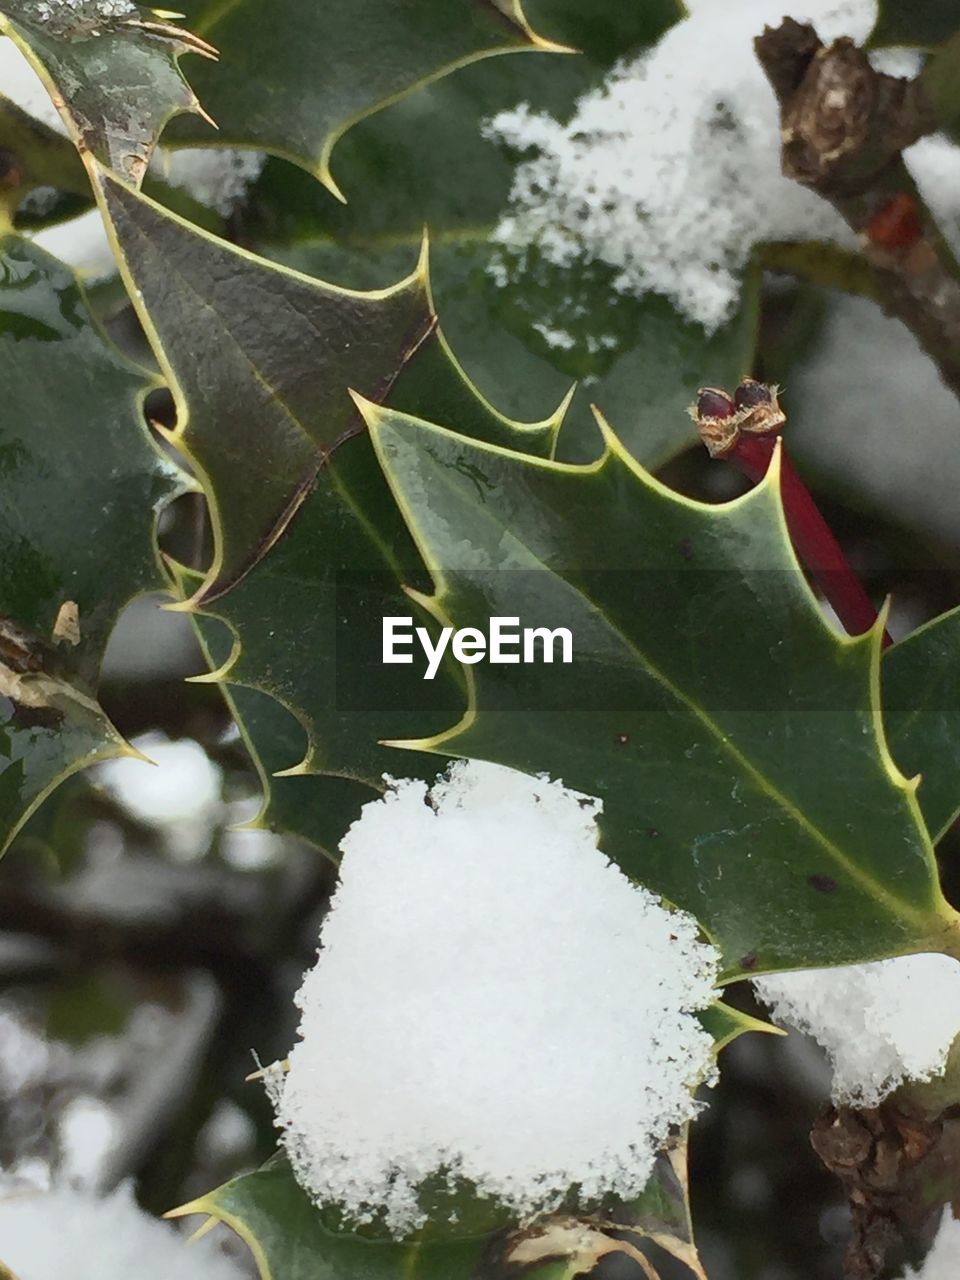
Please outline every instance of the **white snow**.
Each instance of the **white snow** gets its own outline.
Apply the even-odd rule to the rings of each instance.
[[[171,185],[187,190],[198,202],[225,217],[229,215],[244,196],[250,185],[258,178],[266,160],[266,155],[260,152],[230,148],[201,148],[172,151],[162,149],[155,154],[154,170]]]
[[[0,37],[0,89],[5,97],[37,119],[65,136],[67,131],[42,82],[25,56],[14,42],[9,37]]]
[[[68,221],[51,226],[33,234],[32,238],[36,244],[64,262],[83,277],[92,280],[102,279],[112,274],[116,269],[114,257],[98,209],[92,209]]]
[[[833,1096],[837,1102],[872,1107],[905,1081],[924,1081],[942,1073],[953,1040],[960,1032],[960,964],[943,954],[921,954],[861,965],[776,974],[754,980],[759,997],[770,1007],[775,1021],[812,1035],[826,1051],[833,1070]]]
[[[164,833],[172,853],[186,858],[204,853],[214,829],[223,814],[222,791],[223,773],[198,742],[188,739],[170,741],[163,732],[151,732],[134,739],[132,744],[149,759],[126,757],[108,761],[95,767],[93,780],[135,819]]]
[[[568,124],[530,112],[526,106],[495,116],[487,132],[527,155],[515,172],[510,208],[494,234],[501,248],[491,271],[501,284],[533,264],[527,250],[534,245],[549,262],[565,267],[581,259],[604,262],[615,270],[615,289],[638,297],[649,290],[667,297],[686,316],[711,332],[730,316],[738,299],[742,270],[756,244],[766,240],[820,238],[854,248],[853,235],[828,203],[780,174],[778,114],[774,96],[753,53],[752,41],[765,25],[778,23],[786,11],[799,20],[812,21],[825,41],[845,34],[862,41],[875,23],[876,0],[800,0],[786,7],[783,0],[689,0],[689,17],[671,29],[652,51],[614,68],[602,89],[583,96]],[[937,181],[960,192],[960,149],[941,146],[936,159]],[[879,66],[895,74],[910,74],[917,65],[916,54],[885,50],[875,57]],[[930,143],[924,142],[918,154],[917,177],[930,172]],[[562,310],[544,322],[561,326]]]
[[[946,1206],[937,1235],[921,1267],[917,1270],[908,1267],[903,1275],[902,1280],[955,1280],[960,1272],[960,1221],[954,1218],[950,1206]]]
[[[667,911],[652,894],[630,882],[596,847],[598,803],[549,781],[476,762],[458,764],[429,791],[421,781],[394,782],[385,798],[368,804],[343,841],[340,884],[321,932],[322,951],[296,998],[303,1015],[287,1073],[274,1066],[267,1079],[286,1149],[302,1184],[317,1202],[340,1204],[349,1218],[368,1222],[381,1212],[391,1232],[402,1235],[422,1221],[416,1188],[433,1171],[467,1179],[523,1216],[552,1207],[575,1182],[587,1202],[606,1192],[627,1198],[639,1193],[670,1130],[698,1113],[692,1090],[713,1075],[711,1040],[693,1014],[712,1002],[719,955],[700,940],[693,917]]]
[[[129,1280],[131,1276],[146,1280],[243,1280],[245,1273],[221,1253],[212,1239],[202,1239],[189,1246],[174,1228],[143,1213],[134,1202],[132,1190],[126,1185],[104,1199],[65,1189],[44,1192],[0,1185],[0,1261],[20,1280]]]

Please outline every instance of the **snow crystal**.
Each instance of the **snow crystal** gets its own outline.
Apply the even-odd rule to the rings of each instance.
[[[689,0],[689,17],[671,29],[651,52],[614,68],[604,87],[583,97],[566,125],[523,107],[498,115],[488,124],[488,134],[529,155],[515,172],[510,207],[494,234],[502,249],[492,272],[501,282],[527,267],[532,246],[550,262],[564,267],[583,257],[615,269],[614,287],[626,294],[660,293],[709,332],[715,330],[736,308],[742,270],[755,244],[765,240],[819,238],[853,247],[853,235],[826,201],[780,174],[778,111],[772,91],[754,55],[752,42],[766,24],[778,24],[785,11],[783,0]],[[792,17],[813,22],[825,41],[846,34],[861,42],[875,24],[876,0],[799,0],[789,8]],[[907,73],[917,65],[915,57],[884,52],[877,59],[884,68]]]
[[[666,910],[655,896],[630,882],[596,847],[598,803],[554,783],[491,765],[461,762],[429,792],[421,781],[394,782],[385,798],[368,804],[343,841],[340,884],[321,932],[322,951],[296,998],[303,1015],[287,1073],[274,1066],[266,1080],[297,1178],[317,1202],[338,1204],[356,1222],[382,1217],[393,1234],[404,1234],[423,1220],[416,1189],[431,1173],[470,1182],[523,1216],[556,1206],[575,1182],[585,1202],[607,1193],[628,1198],[639,1193],[670,1130],[698,1112],[691,1090],[713,1076],[711,1041],[694,1014],[712,1001],[719,957],[714,948],[699,941],[693,917]]]
[[[950,1207],[946,1206],[938,1231],[932,1246],[919,1270],[907,1268],[901,1280],[955,1280],[960,1271],[960,1222],[953,1217]]]
[[[771,1007],[775,1020],[811,1035],[825,1048],[833,1070],[833,1095],[836,1102],[872,1107],[906,1080],[923,1081],[942,1073],[953,1040],[960,1032],[960,964],[943,954],[921,954],[867,964],[772,975],[754,980],[760,998]]]
[[[131,1188],[123,1186],[104,1200],[63,1188],[46,1193],[30,1190],[0,1187],[0,1261],[20,1280],[107,1280],[128,1280],[132,1275],[142,1280],[229,1280],[242,1280],[245,1273],[219,1251],[211,1238],[188,1245],[172,1227],[146,1215],[135,1204]]]

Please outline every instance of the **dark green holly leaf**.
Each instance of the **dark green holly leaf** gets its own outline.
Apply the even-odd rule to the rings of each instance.
[[[141,403],[152,382],[108,343],[96,327],[75,277],[48,254],[10,234],[0,240],[0,353],[6,402],[17,409],[0,417],[0,848],[4,847],[41,800],[63,777],[96,759],[129,751],[94,700],[100,664],[109,634],[121,609],[138,593],[164,586],[153,538],[157,510],[182,483],[182,476],[155,450],[143,421]]]
[[[338,149],[338,172],[351,200],[347,207],[335,205],[302,174],[277,161],[269,163],[253,192],[245,228],[260,251],[284,263],[348,287],[370,289],[398,276],[427,224],[434,242],[431,273],[438,316],[471,380],[506,413],[519,420],[534,417],[563,394],[572,378],[581,383],[558,446],[564,456],[584,456],[594,447],[595,431],[589,406],[594,401],[621,425],[626,443],[646,465],[658,465],[694,439],[685,409],[698,384],[734,384],[754,363],[760,276],[748,274],[740,313],[711,339],[658,296],[629,297],[613,288],[614,272],[593,263],[560,269],[533,257],[508,280],[493,269],[499,252],[491,236],[509,201],[514,158],[481,131],[485,120],[522,102],[563,119],[571,113],[579,96],[601,84],[614,58],[635,56],[659,38],[680,15],[674,3],[631,5],[605,0],[584,11],[559,0],[542,0],[535,17],[546,31],[589,51],[579,58],[490,59],[418,91],[354,129]]]
[[[101,0],[78,0],[71,4],[51,5],[44,0],[1,0],[0,5],[0,32],[13,38],[33,64],[54,98],[81,154],[89,153],[129,180],[140,183],[158,138],[168,121],[180,113],[203,113],[195,95],[179,70],[179,58],[188,51],[215,59],[215,50],[195,36],[130,6],[129,13],[106,15]]]
[[[932,48],[960,29],[960,14],[954,0],[879,0],[877,21],[868,42],[871,47],[896,46]]]
[[[528,25],[519,0],[408,0],[401,6],[386,0],[336,0],[320,5],[311,0],[274,0],[269,7],[247,0],[225,5],[215,0],[183,0],[191,30],[220,49],[223,60],[218,68],[197,68],[193,78],[202,99],[220,128],[219,141],[270,151],[301,165],[339,195],[330,165],[334,144],[354,124],[417,86],[488,55],[513,51],[552,51],[555,47],[539,38]],[[173,136],[210,142],[210,133],[191,122],[180,122]]]
[[[559,443],[562,456],[580,459],[595,453],[596,429],[590,409],[591,401],[627,425],[626,444],[647,465],[655,468],[672,457],[695,436],[686,408],[698,385],[736,385],[744,370],[752,367],[757,325],[759,277],[751,273],[740,315],[709,339],[699,325],[681,319],[666,300],[650,294],[639,300],[611,288],[612,271],[592,264],[573,271],[533,260],[510,284],[500,283],[490,270],[493,247],[483,230],[474,237],[440,238],[431,253],[431,279],[434,301],[441,322],[471,381],[510,415],[521,419],[535,415],[545,403],[556,402],[574,380],[580,385]],[[396,276],[415,248],[412,238],[407,245],[351,250],[321,240],[270,253],[277,261],[348,287],[369,287]]]
[[[478,413],[487,433],[510,432],[510,424],[476,398],[436,333],[436,318],[430,301],[425,254],[407,277],[391,288],[365,292],[344,290],[299,273],[284,270],[205,233],[101,171],[106,211],[113,227],[132,292],[170,382],[179,392],[180,421],[174,442],[190,456],[210,485],[217,549],[201,595],[213,600],[235,584],[268,552],[294,516],[332,453],[365,428],[347,392],[353,387],[374,398],[389,395],[405,408],[421,408],[426,400],[446,411]],[[552,443],[553,429],[548,422],[536,438]]]
[[[278,1160],[271,1166],[240,1177],[178,1209],[168,1216],[203,1214],[230,1227],[250,1247],[262,1280],[470,1280],[488,1245],[485,1238],[442,1242],[387,1242],[334,1234],[324,1227],[320,1213],[298,1185],[287,1162]]]
[[[432,779],[444,764],[433,755],[410,756],[379,745],[383,738],[417,725],[426,734],[461,714],[467,698],[457,665],[446,662],[436,679],[425,685],[418,669],[382,664],[381,618],[409,614],[434,633],[434,622],[418,603],[403,594],[404,583],[428,585],[420,558],[385,484],[365,431],[341,445],[325,464],[300,512],[265,558],[231,590],[196,619],[203,642],[237,700],[238,717],[266,774],[294,769],[294,775],[269,780],[266,824],[298,834],[335,855],[338,841],[364,802],[382,792],[384,771]],[[516,444],[542,445],[543,436],[516,430]],[[283,706],[264,704],[264,692]]]
[[[272,546],[297,511],[333,449],[363,428],[346,388],[363,386],[372,397],[386,392],[411,356],[431,334],[434,323],[423,265],[392,289],[369,295],[344,291],[275,267],[205,234],[103,173],[105,208],[115,232],[133,295],[151,299],[149,311],[139,308],[162,365],[179,395],[179,422],[175,443],[189,455],[209,484],[217,551],[202,594],[217,597],[242,578]]]
[[[957,916],[941,896],[932,849],[911,785],[898,773],[887,752],[878,710],[879,630],[852,640],[826,626],[788,544],[777,487],[778,467],[747,497],[721,508],[691,503],[659,485],[630,458],[610,432],[603,458],[580,468],[524,458],[371,404],[364,410],[386,473],[439,590],[431,610],[450,626],[488,628],[491,616],[519,617],[522,627],[568,628],[573,635],[573,665],[470,666],[471,698],[468,714],[448,732],[407,744],[416,749],[481,758],[552,776],[603,801],[601,847],[632,877],[694,914],[719,945],[730,973],[856,962],[918,949],[957,949]]]
[[[362,803],[382,789],[382,774],[401,763],[413,771],[417,762],[377,745],[383,736],[431,732],[461,712],[466,695],[455,663],[425,690],[417,672],[381,664],[381,617],[423,612],[403,594],[403,583],[429,585],[418,554],[389,492],[348,389],[361,386],[409,411],[449,413],[479,438],[549,454],[561,417],[523,428],[509,422],[484,402],[464,378],[435,326],[424,262],[400,286],[374,292],[348,292],[276,267],[191,227],[105,175],[106,200],[132,286],[152,304],[140,312],[178,399],[181,424],[173,439],[193,458],[208,485],[219,549],[204,589],[193,594],[211,613],[199,626],[220,678],[269,694],[289,710],[261,711],[246,727],[267,773],[298,766],[307,775],[331,775],[330,783],[304,780],[300,810],[291,791],[296,779],[281,780],[276,793],[291,794],[283,813],[268,809],[263,821],[294,830],[331,850]],[[441,765],[425,756],[421,769],[431,778]]]
[[[640,1222],[649,1224],[649,1237],[686,1263],[693,1275],[703,1278],[695,1249],[687,1233],[689,1221],[685,1192],[685,1146],[678,1149],[676,1162],[663,1158],[647,1192],[636,1205],[613,1210],[615,1227],[623,1238],[608,1233],[600,1223],[569,1218],[545,1219],[528,1229],[501,1236],[482,1235],[458,1239],[432,1238],[429,1228],[415,1240],[397,1242],[333,1233],[324,1226],[323,1216],[298,1185],[287,1162],[279,1158],[261,1170],[240,1177],[173,1211],[168,1217],[204,1215],[231,1228],[249,1247],[262,1280],[411,1280],[474,1280],[478,1275],[488,1280],[519,1280],[523,1277],[541,1277],[549,1259],[562,1261],[560,1275],[583,1274],[602,1258],[618,1251],[635,1257],[632,1239],[643,1239],[648,1233]]]
[[[920,775],[919,800],[926,820],[935,839],[942,835],[960,814],[960,610],[954,610],[935,619],[889,649],[884,656],[882,672],[883,707],[891,749],[900,769]]]
[[[677,0],[644,0],[644,4],[624,5],[617,0],[596,0],[587,7],[578,0],[525,0],[525,7],[534,26],[552,40],[575,49],[593,64],[608,66],[632,51],[646,46],[684,16],[683,5]]]

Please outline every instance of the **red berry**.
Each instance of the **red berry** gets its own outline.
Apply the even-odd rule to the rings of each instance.
[[[895,250],[909,248],[921,238],[923,232],[918,205],[912,197],[903,192],[898,192],[872,216],[866,227],[866,236],[872,244],[882,249]]]
[[[736,408],[740,410],[747,408],[751,409],[761,405],[770,405],[772,401],[772,396],[768,387],[764,384],[749,378],[745,378],[736,389],[734,400]]]
[[[736,406],[730,396],[724,391],[712,388],[701,388],[698,393],[696,408],[697,416],[702,419],[726,419],[734,416],[736,412]]]

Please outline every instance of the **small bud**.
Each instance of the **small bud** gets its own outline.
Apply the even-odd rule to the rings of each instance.
[[[760,405],[770,405],[773,399],[770,388],[764,384],[752,378],[744,378],[736,390],[734,398],[735,405],[738,410],[754,408]]]
[[[778,402],[778,387],[774,384],[766,384],[748,377],[742,380],[735,393],[735,402],[739,415],[738,420],[740,429],[747,434],[762,435],[770,435],[780,431],[787,419]]]
[[[721,420],[733,417],[736,411],[736,405],[729,395],[724,391],[712,388],[701,388],[698,392],[698,397],[696,405],[696,416],[700,419],[714,419]]]
[[[700,388],[696,402],[689,411],[696,424],[701,440],[713,458],[722,456],[735,446],[739,434],[737,410],[733,400],[726,392],[713,388]]]

